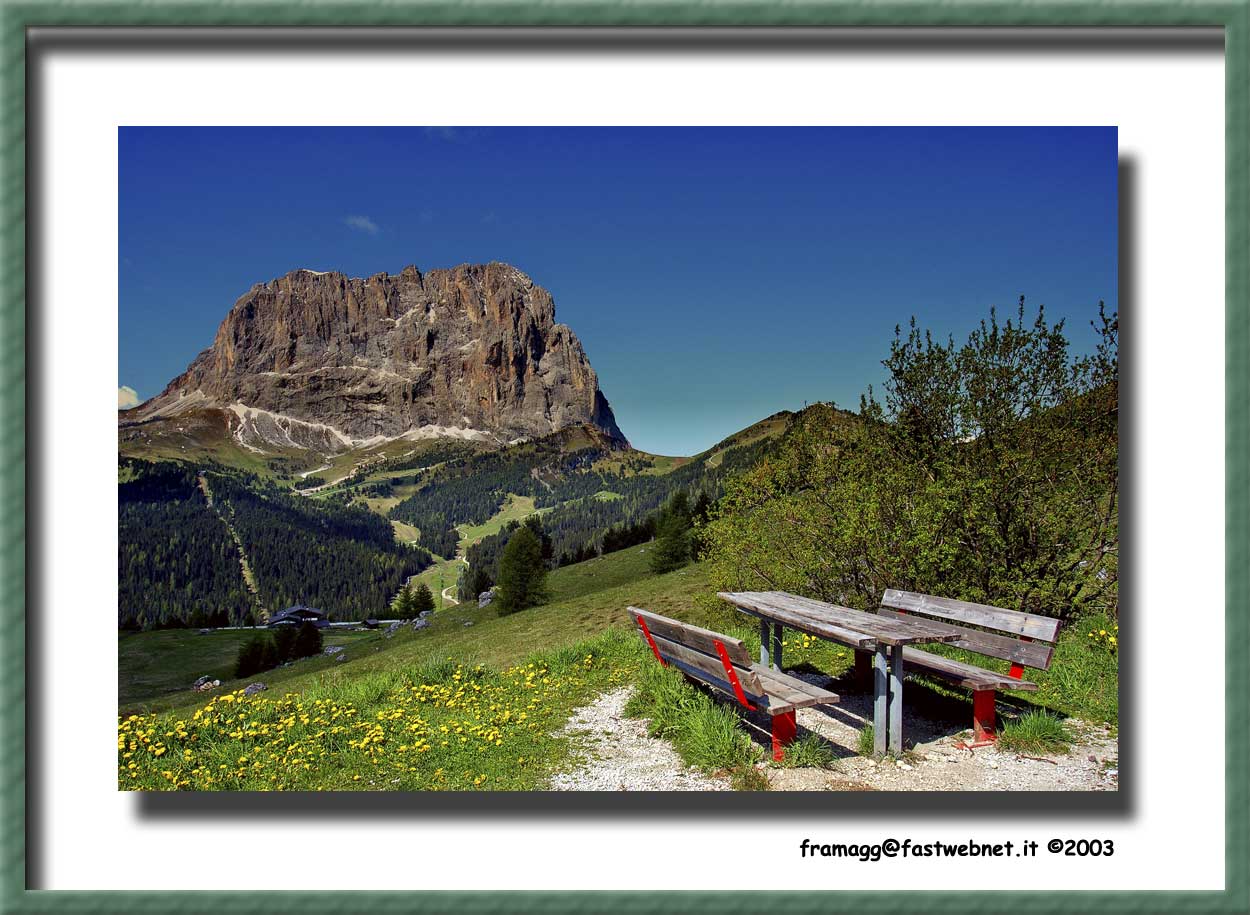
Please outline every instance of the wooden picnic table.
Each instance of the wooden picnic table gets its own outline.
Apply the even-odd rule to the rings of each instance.
[[[896,754],[902,753],[903,665],[903,647],[911,644],[958,641],[962,636],[939,623],[917,618],[892,618],[782,592],[720,592],[719,596],[743,612],[760,618],[761,643],[760,664],[781,670],[783,628],[788,627],[821,638],[873,653],[874,720],[874,752],[879,756],[888,750]]]

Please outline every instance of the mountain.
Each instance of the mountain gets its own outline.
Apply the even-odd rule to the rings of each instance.
[[[118,415],[121,428],[175,421],[180,431],[192,420],[224,423],[237,444],[254,451],[304,449],[332,455],[389,441],[454,438],[500,445],[542,437],[573,427],[591,425],[619,445],[627,445],[578,338],[568,326],[556,322],[553,297],[517,268],[500,263],[421,271],[410,265],[396,275],[381,273],[362,280],[334,272],[299,270],[251,288],[235,303],[218,329],[214,342],[156,398]]]

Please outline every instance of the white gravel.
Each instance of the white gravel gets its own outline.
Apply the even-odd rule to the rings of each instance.
[[[833,687],[842,697],[836,706],[798,710],[799,735],[815,733],[828,742],[835,758],[829,768],[780,768],[764,762],[759,765],[774,790],[997,791],[1118,791],[1118,741],[1107,727],[1071,719],[1066,724],[1076,739],[1068,753],[1037,759],[988,746],[969,750],[959,746],[962,739],[970,739],[965,711],[956,719],[943,714],[931,719],[917,710],[905,716],[906,752],[901,760],[872,760],[857,755],[858,732],[871,718],[871,696],[843,689],[841,682]],[[632,688],[625,687],[606,694],[588,706],[576,710],[560,734],[572,738],[578,754],[574,769],[556,776],[550,784],[553,790],[661,791],[688,790],[730,790],[728,778],[708,776],[685,765],[668,742],[646,736],[646,722],[625,717],[623,711]],[[743,715],[743,725],[765,751],[769,744],[767,715]],[[798,675],[828,687],[828,677]],[[743,714],[733,700],[715,696]]]
[[[603,695],[591,704],[575,710],[560,734],[573,739],[577,757],[576,768],[553,777],[550,786],[552,790],[595,791],[703,791],[730,790],[728,779],[711,777],[685,765],[667,741],[647,736],[646,721],[624,717],[624,708],[633,688],[624,687]]]

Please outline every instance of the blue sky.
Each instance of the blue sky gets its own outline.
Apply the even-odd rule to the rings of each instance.
[[[1080,350],[1093,344],[1089,324],[1100,299],[1117,304],[1117,137],[1115,128],[350,128],[122,128],[119,132],[119,384],[153,397],[205,347],[233,302],[252,285],[300,267],[359,275],[499,260],[517,265],[554,294],[558,317],[580,336],[622,429],[636,447],[661,454],[691,454],[772,412],[823,399],[853,408],[868,384],[879,385],[893,328],[914,314],[923,327],[960,338],[995,305],[1012,314],[1019,295],[1068,321],[1069,335]]]

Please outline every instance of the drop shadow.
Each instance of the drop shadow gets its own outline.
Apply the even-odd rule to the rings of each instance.
[[[900,815],[925,821],[978,819],[1019,820],[1022,816],[1040,822],[1068,822],[1088,818],[1133,818],[1140,802],[1135,761],[1140,748],[1135,659],[1140,646],[1139,626],[1131,613],[1126,617],[1120,659],[1119,790],[1103,792],[736,792],[728,805],[720,792],[601,793],[597,792],[470,793],[306,793],[136,794],[136,815],[146,820],[191,819],[265,822],[274,819],[341,821],[418,819],[431,822],[516,816],[541,820],[572,821],[603,817],[657,822],[695,817],[714,820],[736,820],[755,815],[798,822],[823,814],[885,817]],[[1130,495],[1120,500],[1120,605],[1136,606],[1139,545],[1135,499],[1139,468],[1136,456],[1140,414],[1140,365],[1135,357],[1139,331],[1134,319],[1137,269],[1138,170],[1130,156],[1119,162],[1118,310],[1121,318],[1121,362],[1120,441],[1130,443],[1120,450],[1121,492]],[[909,688],[912,696],[923,697],[924,689]],[[934,693],[944,703],[958,701]]]
[[[1144,621],[1135,610],[1140,607],[1140,558],[1139,498],[1145,495],[1140,487],[1141,393],[1144,381],[1140,359],[1140,325],[1137,320],[1140,166],[1131,156],[1121,156],[1118,168],[1118,227],[1117,308],[1119,320],[1119,489],[1119,543],[1118,612],[1125,623],[1120,630],[1118,658],[1119,786],[1127,814],[1135,812],[1140,802],[1139,767],[1141,736],[1138,657],[1142,646],[1141,631]]]

